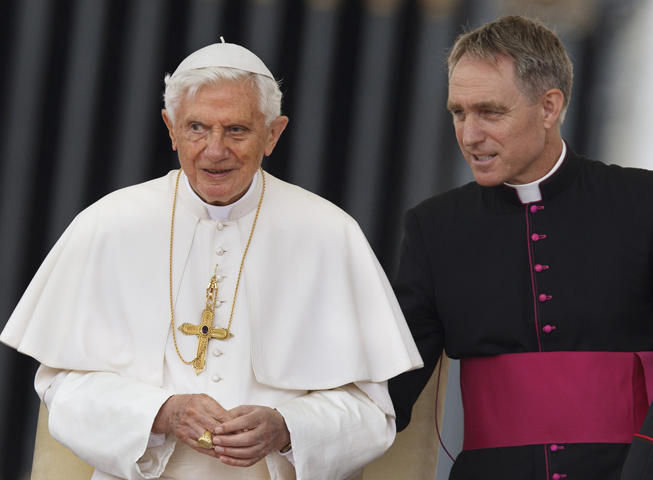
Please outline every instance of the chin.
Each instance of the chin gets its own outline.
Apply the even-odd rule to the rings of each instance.
[[[474,176],[474,180],[481,186],[486,187],[494,187],[500,185],[504,183],[504,180],[500,179],[486,178],[487,177],[478,176],[480,177]]]

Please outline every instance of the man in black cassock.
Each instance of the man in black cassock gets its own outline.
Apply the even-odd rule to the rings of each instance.
[[[451,112],[459,145],[476,181],[425,201],[406,214],[404,243],[394,288],[426,366],[422,369],[405,373],[390,382],[390,392],[396,407],[398,430],[409,423],[412,406],[433,372],[443,348],[451,358],[461,359],[461,387],[466,418],[464,447],[454,464],[450,479],[627,480],[653,478],[653,413],[646,418],[649,404],[645,373],[653,385],[653,236],[653,172],[610,166],[579,156],[561,139],[560,130],[572,88],[572,65],[558,37],[540,23],[521,17],[504,17],[458,38],[448,57],[449,81],[448,108]]]

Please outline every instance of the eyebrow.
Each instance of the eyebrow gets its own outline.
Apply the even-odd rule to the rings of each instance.
[[[505,111],[506,107],[502,105],[498,104],[494,102],[481,102],[472,105],[472,110],[491,110],[501,112]],[[447,109],[451,112],[462,109],[461,105],[456,103],[447,103]]]

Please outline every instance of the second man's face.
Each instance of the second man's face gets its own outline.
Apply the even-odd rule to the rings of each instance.
[[[544,154],[546,141],[545,112],[541,102],[531,104],[515,83],[512,60],[500,55],[496,65],[483,60],[471,58],[466,54],[459,60],[452,73],[449,84],[448,108],[452,114],[458,143],[466,160],[471,168],[476,182],[483,186],[495,186],[503,183],[524,184],[535,181],[547,174],[553,166]]]
[[[164,110],[163,115],[171,137],[173,149],[178,151],[181,166],[193,189],[204,202],[214,205],[227,205],[235,202],[245,194],[265,155],[270,155],[288,121],[287,117],[278,117],[267,127],[265,123],[265,116],[260,111],[259,97],[250,82],[225,82],[207,85],[199,89],[193,98],[184,97],[176,111],[174,125]]]

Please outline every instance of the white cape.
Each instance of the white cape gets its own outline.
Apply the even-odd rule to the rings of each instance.
[[[266,174],[267,186],[256,229],[244,267],[251,332],[252,365],[258,382],[277,388],[303,390],[325,390],[360,381],[379,382],[423,365],[387,278],[355,221],[337,207],[317,196]],[[170,326],[168,271],[170,222],[176,170],[162,178],[112,193],[79,214],[48,255],[9,320],[0,340],[50,367],[71,370],[114,372],[156,386],[161,386],[164,349]],[[204,206],[184,200],[180,190],[174,233],[173,289],[176,294],[198,220],[208,217]],[[233,208],[230,219],[243,215],[249,222],[238,222],[242,244],[246,244],[262,182],[260,177],[252,200]]]

